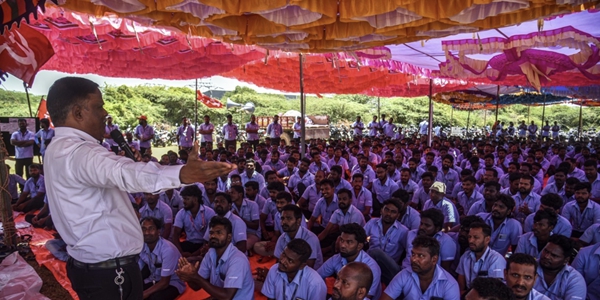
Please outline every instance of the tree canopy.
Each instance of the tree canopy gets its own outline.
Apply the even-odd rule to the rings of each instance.
[[[147,116],[150,124],[176,125],[181,123],[182,117],[187,116],[194,124],[195,91],[187,87],[169,87],[152,85],[128,86],[106,86],[101,87],[105,103],[105,108],[117,123],[124,129],[137,125],[137,117],[143,114]],[[377,98],[363,95],[337,95],[330,97],[307,96],[307,115],[327,115],[333,123],[349,123],[354,121],[357,116],[362,116],[364,122],[369,122],[373,115],[377,115]],[[251,101],[256,107],[255,116],[269,116],[287,111],[300,109],[300,96],[290,99],[281,94],[264,94],[247,87],[236,86],[234,90],[225,93],[221,100],[224,104],[228,97],[235,102],[243,104]],[[394,122],[405,125],[417,124],[428,117],[428,97],[417,98],[381,98],[379,112],[394,118]],[[467,118],[472,126],[492,125],[495,118],[495,111],[472,111],[470,117],[466,111],[453,110],[449,105],[434,103],[434,123],[446,126],[467,126]],[[0,90],[0,117],[24,117],[29,116],[26,93]],[[528,106],[514,105],[500,109],[498,119],[506,123],[512,122],[516,124],[522,120],[527,122],[534,121],[539,125],[542,119],[542,107],[531,107],[528,119]],[[546,106],[545,119],[551,122],[555,121],[570,128],[578,128],[579,107],[567,105]],[[204,114],[210,116],[214,124],[221,124],[225,122],[225,116],[231,113],[237,123],[249,122],[250,115],[237,109],[211,109],[198,102],[198,122],[202,122]],[[583,108],[584,129],[600,127],[600,118],[596,108]],[[41,96],[30,95],[32,112],[35,116]]]

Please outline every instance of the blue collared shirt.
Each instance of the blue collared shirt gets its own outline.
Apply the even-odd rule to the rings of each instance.
[[[460,224],[460,220],[458,211],[455,205],[451,201],[444,197],[443,199],[436,204],[434,204],[432,200],[427,200],[423,207],[423,211],[431,208],[435,208],[441,211],[444,215],[444,223],[452,222],[450,223]]]
[[[311,255],[308,259],[315,259],[314,269],[318,269],[323,263],[323,259],[321,249],[320,242],[318,238],[314,233],[307,229],[300,226],[294,238],[305,240],[310,246],[312,251]],[[282,233],[279,237],[276,244],[274,251],[274,256],[279,258],[281,254],[284,250],[288,243],[292,240],[287,233]]]
[[[434,278],[424,293],[421,290],[420,281],[418,275],[412,271],[410,267],[403,270],[395,276],[387,287],[384,293],[392,299],[396,299],[403,295],[403,299],[420,300],[429,300],[435,297],[446,300],[460,300],[460,293],[458,284],[451,274],[446,271],[438,265],[435,265]]]
[[[564,207],[562,211],[562,216],[569,220],[572,226],[574,231],[584,232],[590,226],[595,223],[600,223],[600,205],[588,199],[588,203],[582,214],[576,201],[568,202]]]
[[[444,174],[443,170],[441,169],[438,171],[436,180],[445,183],[447,187],[453,187],[460,181],[459,179],[459,175],[456,171],[451,168],[450,167],[447,174]],[[447,190],[446,192],[446,196],[451,196],[451,191]]]
[[[32,158],[34,154],[33,145],[25,147],[23,147],[15,146],[15,159]],[[35,134],[32,132],[28,130],[23,134],[20,130],[18,130],[11,134],[11,140],[22,141],[35,141]]]
[[[552,234],[559,234],[567,237],[571,237],[572,229],[571,223],[566,218],[558,214],[557,223],[552,231]],[[523,225],[523,229],[525,233],[532,231],[532,227],[534,222],[534,213],[531,213],[525,220]]]
[[[247,199],[243,199],[241,207],[238,208],[235,203],[232,203],[231,211],[237,212],[239,217],[244,220],[249,222],[256,221],[260,220],[260,212],[258,204],[255,202]],[[260,237],[261,232],[260,225],[258,229],[253,229],[247,228],[247,233],[251,233]]]
[[[421,219],[420,214],[418,211],[413,208],[407,205],[405,214],[400,218],[400,223],[406,227],[410,230],[417,229],[419,228]]]
[[[495,229],[493,219],[491,213],[482,213],[478,214],[486,223],[492,227],[492,234],[489,245],[492,249],[496,251],[502,255],[505,255],[508,250],[509,246],[513,245],[517,245],[519,237],[522,235],[522,227],[520,223],[516,220],[511,218],[506,218],[497,229],[496,227]]]
[[[459,204],[463,207],[464,211],[465,212],[469,212],[474,203],[478,201],[484,201],[484,198],[482,194],[475,190],[473,190],[472,194],[469,198],[464,191],[459,192],[457,196],[457,200]]]
[[[363,187],[366,187],[371,183],[376,180],[376,175],[374,171],[371,166],[367,165],[367,166],[364,172],[357,166],[353,171],[352,174],[353,175],[358,173],[363,175],[364,176],[363,181]]]
[[[239,242],[247,240],[247,227],[244,221],[239,217],[234,214],[229,210],[223,217],[224,217],[230,220],[232,224],[232,239],[231,243],[234,245]],[[204,236],[204,240],[209,241],[209,230],[206,230]]]
[[[137,125],[134,131],[135,135],[145,139],[155,134],[154,129],[152,126],[148,125],[144,126],[140,125]],[[150,148],[152,139],[145,141],[139,141],[139,146],[143,148]]]
[[[307,266],[306,266],[297,272],[292,282],[289,282],[287,274],[278,270],[279,264],[277,263],[271,267],[266,277],[263,285],[261,291],[263,295],[270,299],[292,300],[301,299],[310,300],[308,299],[325,300],[327,295],[327,287],[324,281],[318,273],[313,269]]]
[[[321,163],[322,164],[318,165],[313,162],[309,165],[309,172],[313,174],[313,175],[316,174],[317,171],[322,171],[326,173],[329,173],[330,171],[329,167],[325,162],[321,162]]]
[[[380,249],[383,251],[396,261],[398,261],[406,246],[405,244],[407,236],[409,230],[399,222],[395,221],[390,227],[384,235],[383,230],[383,225],[381,219],[377,218],[372,218],[364,227],[365,231],[369,239],[369,249]]]
[[[326,227],[330,220],[332,215],[338,208],[337,199],[337,195],[333,194],[333,199],[329,205],[326,202],[325,198],[320,198],[317,202],[312,213],[312,217],[319,218],[317,217],[322,216],[321,223],[321,227]]]
[[[362,212],[363,210],[364,212],[365,207],[372,207],[372,194],[369,190],[364,187],[362,187],[360,192],[356,196],[354,189],[351,189],[353,198],[353,203],[352,203],[356,208]]]
[[[141,270],[144,266],[148,266],[150,272],[150,276],[144,280],[144,283],[156,282],[160,281],[162,277],[170,277],[169,285],[174,286],[178,290],[181,295],[185,289],[185,283],[174,273],[178,266],[178,260],[181,256],[177,248],[171,242],[160,237],[153,251],[150,250],[147,244],[145,244],[139,256],[138,264]]]
[[[211,247],[202,261],[198,273],[201,277],[208,280],[211,284],[221,288],[235,288],[237,290],[233,299],[238,300],[250,300],[254,298],[254,282],[248,259],[245,254],[240,251],[230,243],[221,257],[217,258],[216,250]]]
[[[515,202],[515,209],[513,213],[513,217],[519,221],[523,222],[527,216],[524,214],[518,211],[518,208],[524,205],[526,205],[532,213],[539,210],[541,196],[533,191],[531,191],[528,195],[523,198],[520,192],[518,192],[512,196]]]
[[[595,244],[599,242],[600,242],[600,225],[599,223],[595,223],[586,229],[583,234],[580,238],[580,240],[585,242],[589,244]]]
[[[553,283],[549,286],[547,284],[544,279],[543,271],[540,265],[537,270],[538,275],[533,288],[553,300],[582,300],[586,299],[586,292],[587,290],[586,283],[582,275],[575,269],[569,265],[565,265],[561,271],[556,276]],[[596,265],[596,273],[598,269]]]
[[[18,199],[19,195],[17,187],[17,183],[21,184],[25,184],[26,182],[27,181],[20,176],[16,174],[9,174],[9,180],[8,189],[12,199]]]
[[[47,141],[51,140],[55,136],[55,132],[53,128],[48,128],[47,130],[41,129],[35,134],[35,142],[40,148],[40,152],[43,156],[44,154],[47,146],[46,141]]]
[[[314,183],[314,176],[311,172],[306,172],[304,176],[301,177],[299,172],[296,172],[292,175],[291,175],[288,181],[288,188],[292,190],[295,194],[299,194],[297,188],[299,183],[303,183],[306,188]]]
[[[180,192],[176,190],[173,190],[173,193],[171,198],[169,199],[165,191],[159,194],[159,201],[166,203],[171,209],[173,214],[171,215],[176,216],[178,212],[182,209],[183,209],[183,200],[181,196],[180,197]]]
[[[320,189],[317,188],[316,184],[309,185],[302,195],[302,198],[306,199],[308,202],[308,210],[310,211],[314,211],[315,206],[319,199],[322,197]]]
[[[355,223],[361,226],[365,226],[365,220],[362,212],[352,205],[350,205],[346,213],[344,214],[341,209],[335,210],[330,219],[329,222],[340,226],[351,223]]]
[[[436,233],[433,237],[440,242],[440,252],[437,265],[439,265],[444,261],[454,261],[457,256],[457,248],[458,246],[454,239],[444,232],[441,231]],[[412,251],[412,242],[418,234],[418,230],[412,230],[407,233],[407,237],[405,245],[406,247],[406,256],[402,263],[402,267],[410,269],[410,259]]]
[[[424,206],[425,202],[429,200],[430,198],[429,193],[425,192],[424,188],[423,187],[419,187],[414,194],[412,200],[412,202],[422,207]]]
[[[337,194],[338,191],[344,188],[350,190],[354,189],[353,188],[351,184],[346,180],[342,178],[338,184],[334,186],[334,192]]]
[[[600,260],[600,244],[595,244],[581,249],[572,264],[572,267],[580,273],[584,278],[587,286],[588,298],[586,299],[595,300],[600,299],[600,274],[599,270]]]
[[[398,184],[399,189],[405,190],[408,194],[412,196],[416,192],[419,187],[418,187],[417,183],[410,179],[409,180],[408,182],[405,186],[400,180],[396,181],[397,186]]]
[[[473,204],[466,215],[470,216],[471,215],[476,215],[480,213],[487,213],[486,209],[485,198],[474,203]]]
[[[173,224],[173,212],[170,206],[161,201],[158,201],[154,209],[151,209],[147,203],[139,210],[140,215],[140,219],[147,217],[152,217],[156,218],[160,220],[165,224]]]
[[[258,182],[259,186],[259,190],[265,187],[265,180],[263,176],[259,173],[255,171],[254,172],[251,176],[252,177],[248,177],[247,172],[243,172],[240,175],[242,183],[242,185],[244,185],[248,182],[250,181],[254,181]]]
[[[541,254],[541,249],[538,249],[537,239],[533,232],[529,232],[522,235],[519,239],[515,253],[524,253],[532,256],[537,259],[539,259]]]
[[[492,249],[487,247],[484,253],[478,261],[474,253],[468,250],[461,256],[458,267],[456,270],[457,273],[465,277],[466,287],[470,288],[472,282],[475,278],[480,277],[497,278],[504,279],[504,272],[506,265],[506,260],[502,255]]]
[[[357,262],[361,262],[367,264],[371,270],[373,274],[373,281],[368,293],[368,295],[373,297],[373,299],[378,299],[381,295],[381,271],[379,266],[376,261],[372,258],[365,252],[362,249],[354,261]],[[346,258],[342,257],[340,254],[336,254],[325,262],[317,271],[320,276],[324,279],[338,273],[348,262]]]
[[[36,182],[33,177],[28,178],[26,181],[24,185],[23,192],[29,192],[29,196],[32,198],[36,196],[39,193],[44,193],[46,192],[45,187],[44,176],[40,174]]]
[[[188,210],[180,210],[177,214],[175,218],[174,226],[184,229],[186,233],[186,240],[193,243],[200,243],[206,241],[204,238],[205,233],[208,232],[208,224],[211,218],[217,214],[211,208],[201,204],[199,210],[195,218],[192,218],[192,213]]]

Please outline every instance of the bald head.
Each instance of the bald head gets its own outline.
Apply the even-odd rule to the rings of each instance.
[[[371,269],[365,263],[359,262],[351,262],[344,266],[338,273],[338,277],[335,282],[332,298],[336,300],[361,300],[368,296],[369,290],[373,282],[373,275]]]

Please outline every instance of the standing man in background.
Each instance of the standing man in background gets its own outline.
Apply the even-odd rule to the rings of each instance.
[[[195,131],[193,127],[190,123],[187,117],[183,117],[181,126],[178,129],[177,133],[179,150],[185,150],[189,151],[192,147],[194,142],[194,133]]]
[[[301,131],[302,125],[301,127],[302,121],[302,119],[299,115],[297,118],[296,116],[296,121],[293,126],[293,139],[299,142],[301,137]]]
[[[199,130],[198,131],[201,135],[201,147],[206,147],[207,150],[212,150],[213,146],[213,137],[212,135],[214,131],[214,125],[210,122],[210,118],[208,115],[204,115],[204,123],[199,126]]]
[[[236,141],[238,133],[238,128],[236,124],[233,124],[232,120],[232,116],[233,115],[229,114],[226,116],[227,122],[224,126],[223,125],[222,131],[225,141],[225,148],[227,149],[231,146],[236,147]]]
[[[40,125],[42,128],[36,133],[35,138],[35,142],[40,148],[40,153],[42,157],[42,159],[44,158],[44,154],[47,147],[51,141],[54,136],[54,129],[50,128],[50,122],[48,119],[44,118],[40,120]]]
[[[47,161],[45,168],[47,193],[55,227],[67,245],[68,259],[66,269],[73,288],[81,299],[142,299],[143,285],[141,273],[137,262],[144,243],[140,224],[127,193],[140,192],[158,192],[197,182],[204,182],[232,171],[236,166],[226,163],[200,161],[198,157],[198,143],[194,146],[185,165],[163,166],[156,163],[138,163],[129,158],[116,155],[106,150],[100,143],[104,136],[106,112],[101,92],[95,82],[79,77],[65,77],[56,81],[48,91],[47,108],[56,128],[56,135],[46,152]]]
[[[139,141],[140,150],[140,154],[143,155],[145,154],[147,150],[151,148],[151,142],[154,137],[154,128],[147,124],[147,118],[145,115],[141,115],[138,119],[140,124],[134,129],[135,136]]]
[[[557,140],[559,136],[560,126],[558,125],[556,121],[555,120],[554,124],[551,129],[552,133],[552,138],[553,140]]]
[[[271,139],[271,144],[274,145],[279,145],[281,140],[281,136],[283,132],[283,129],[281,124],[279,124],[279,116],[275,115],[272,122],[267,127],[267,129],[266,133]]]
[[[33,146],[35,142],[35,134],[27,129],[27,120],[21,117],[18,121],[19,130],[13,133],[12,133],[10,142],[15,148],[15,173],[23,178],[23,168],[25,168],[26,176],[29,177],[29,167],[33,162],[33,157],[34,151]]]
[[[116,154],[120,153],[119,152],[119,147],[117,143],[111,138],[110,133],[114,130],[119,130],[119,126],[115,124],[111,123],[113,122],[112,116],[108,115],[106,118],[106,123],[105,127],[104,140],[110,147],[111,151],[112,151]]]
[[[247,140],[249,144],[253,147],[253,151],[256,151],[257,147],[259,143],[259,138],[258,131],[260,127],[256,122],[256,117],[255,115],[251,115],[251,122],[247,123],[245,126],[245,130],[247,134]]]
[[[359,137],[362,138],[363,134],[364,127],[364,123],[361,121],[361,117],[357,115],[356,120],[351,126],[351,127],[354,131],[353,133],[355,137]]]

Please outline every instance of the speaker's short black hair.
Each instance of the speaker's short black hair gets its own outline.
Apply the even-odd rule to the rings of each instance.
[[[49,90],[47,97],[47,109],[55,125],[59,126],[65,123],[70,110],[73,105],[82,103],[87,100],[89,95],[99,91],[98,84],[88,79],[80,77],[65,77],[55,81]]]

